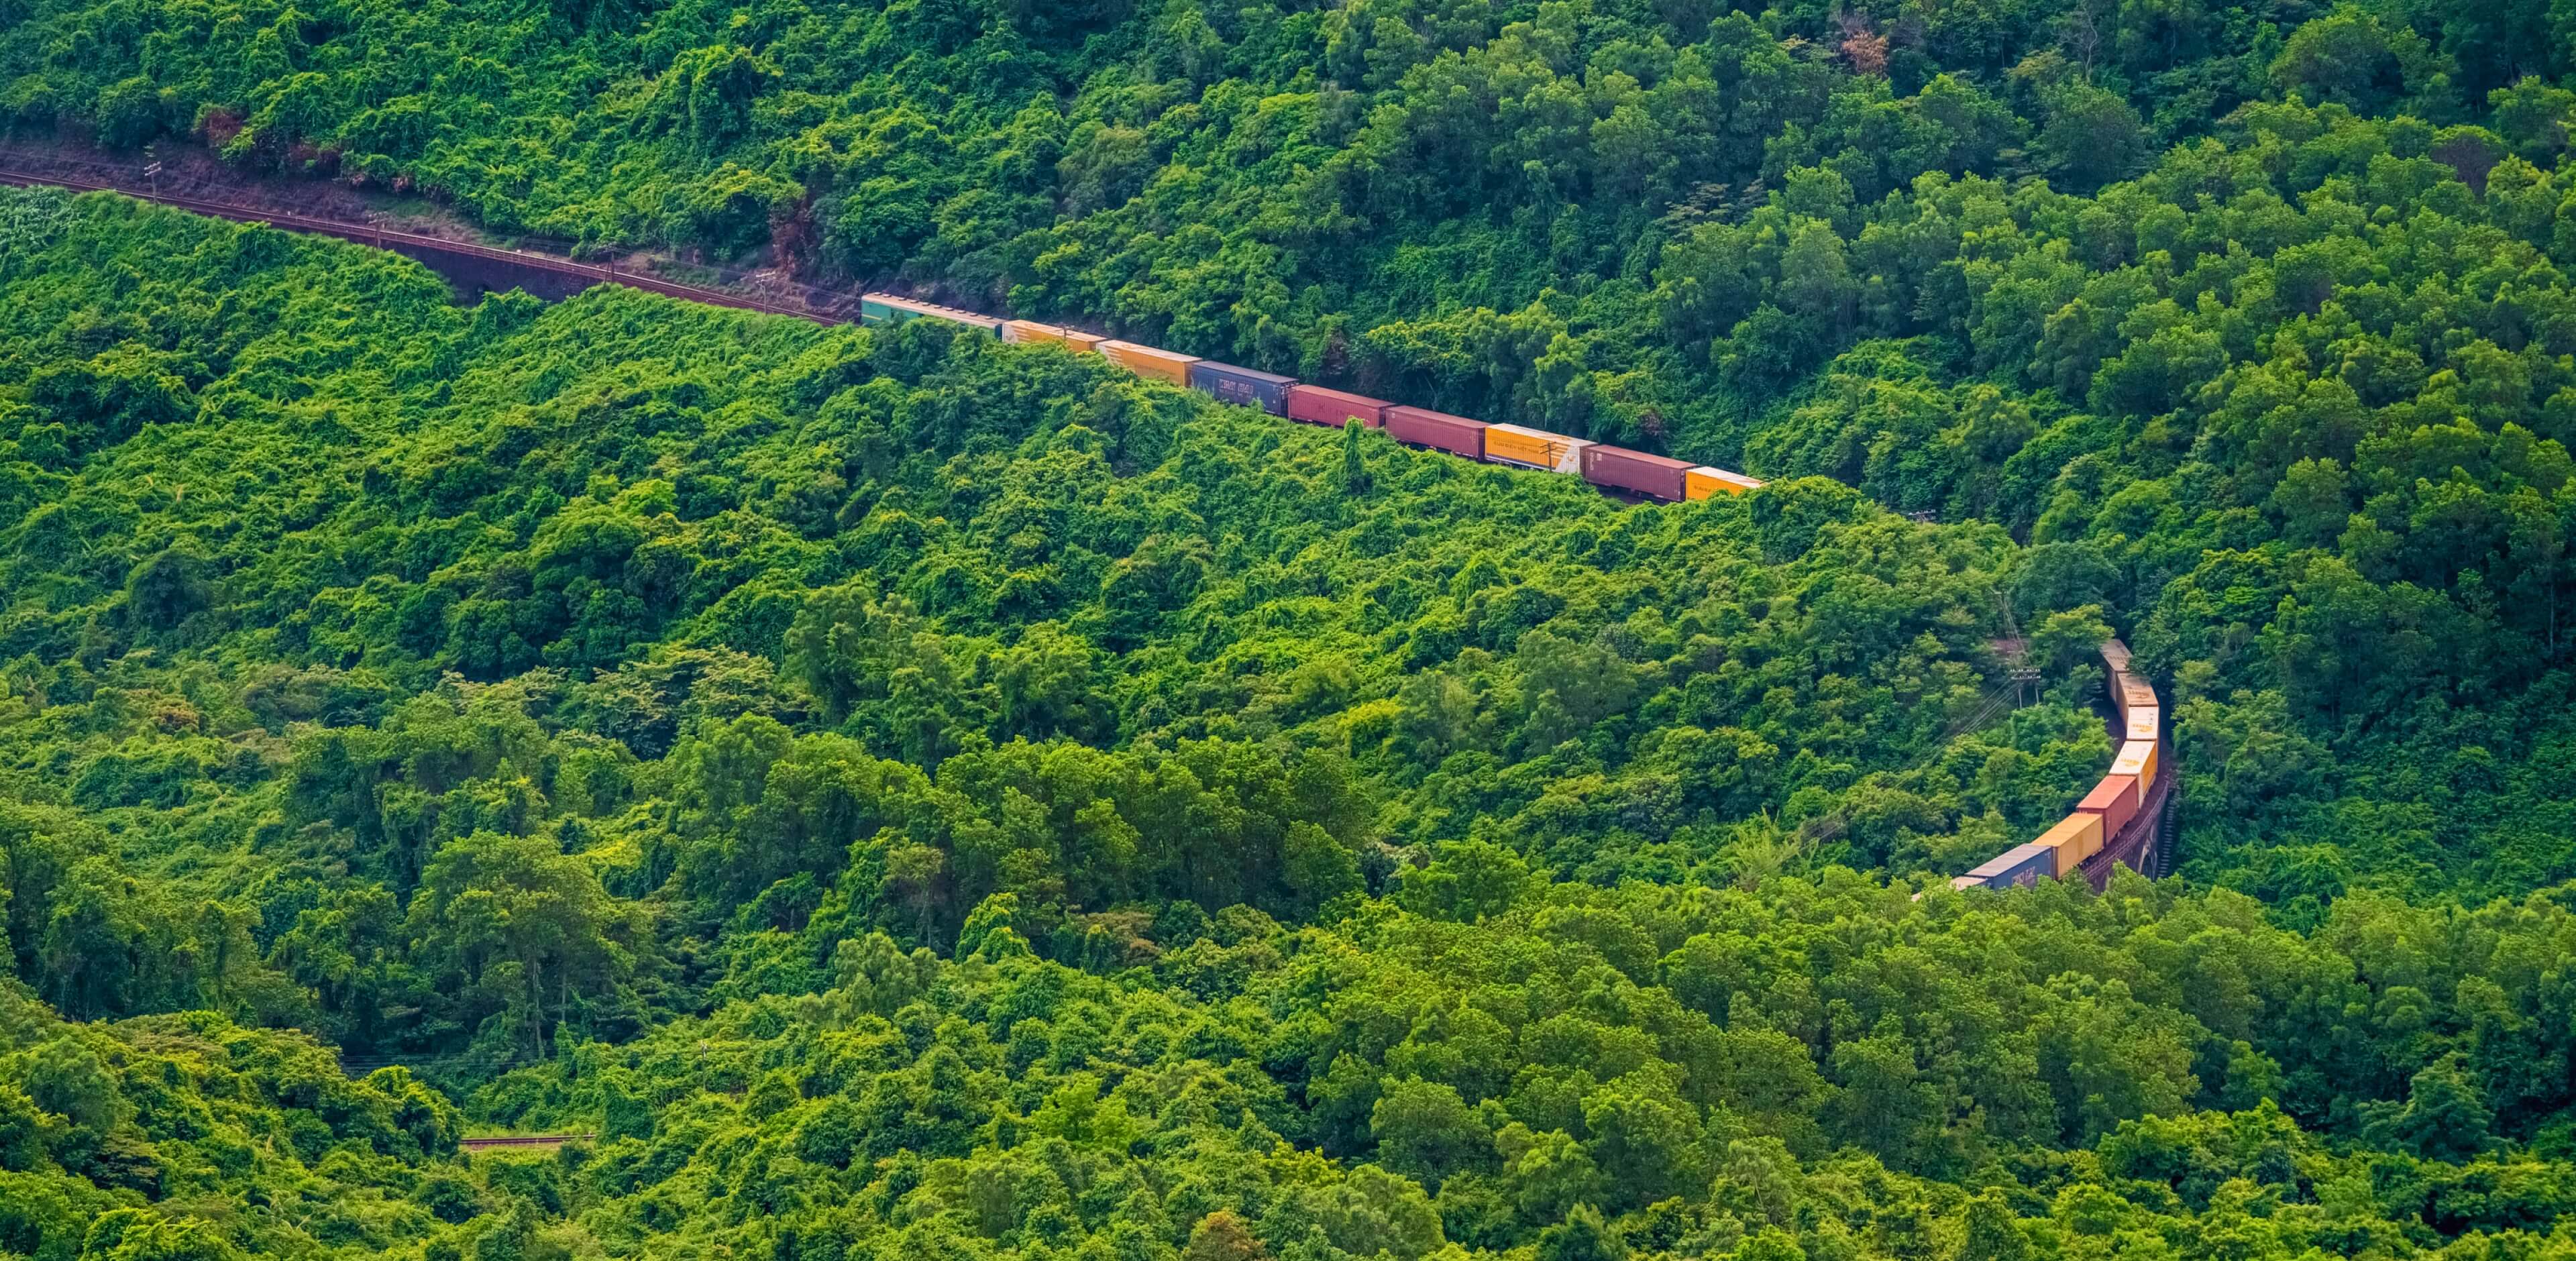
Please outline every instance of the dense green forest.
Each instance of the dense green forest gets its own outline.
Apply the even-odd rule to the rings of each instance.
[[[2096,605],[2181,705],[2190,771],[2212,777],[2183,858],[2191,875],[2313,908],[2352,884],[2485,897],[2576,877],[2565,776],[2576,760],[2563,608],[2576,593],[2566,439],[2576,423],[2576,312],[2563,219],[2576,17],[2537,0],[2474,4],[2060,0],[1729,8],[1696,0],[1211,6],[897,0],[886,4],[169,4],[156,0],[0,0],[0,112],[21,135],[68,134],[125,154],[152,142],[210,144],[249,172],[325,173],[438,197],[492,228],[786,263],[812,279],[894,283],[1465,412],[1689,455],[1775,479],[1824,474],[1891,508],[2007,527],[2043,573],[2017,614]]]
[[[2565,4],[2159,0],[1726,6],[1694,0],[985,3],[0,0],[0,130],[56,146],[206,146],[252,176],[343,179],[441,202],[489,230],[666,249],[1057,319],[1420,403],[1725,463],[1773,482],[1741,500],[1624,508],[1579,485],[1268,420],[1068,355],[925,328],[828,329],[614,293],[468,303],[403,259],[94,198],[0,190],[0,1140],[0,1258],[992,1257],[1137,1261],[2410,1257],[2576,1257],[2576,644],[2576,464],[2576,10]],[[2108,760],[2092,647],[2119,633],[2167,698],[2181,779],[2181,882],[1955,896],[1942,880],[2057,818]],[[597,1133],[557,1152],[461,1156],[475,1128]],[[2025,638],[2045,694],[2015,707],[1993,641]]]
[[[5,193],[0,279],[10,395],[5,850],[12,981],[0,1100],[0,1246],[33,1256],[423,1255],[1343,1257],[1536,1248],[1538,1256],[2016,1256],[2532,1249],[2576,1192],[2569,1069],[2576,914],[2561,890],[2471,911],[2357,892],[2305,910],[2180,888],[1930,897],[1827,863],[1943,874],[2055,815],[2110,751],[2083,699],[2102,613],[2000,526],[1913,524],[1822,478],[1689,506],[1622,508],[1577,485],[1274,421],[1063,354],[939,329],[829,330],[602,289],[552,309],[510,295],[459,308],[442,281],[396,257],[92,197]],[[1967,726],[1998,674],[1986,642],[2018,602],[2056,694],[1997,723]],[[468,1125],[597,1132],[556,1154],[456,1158]]]

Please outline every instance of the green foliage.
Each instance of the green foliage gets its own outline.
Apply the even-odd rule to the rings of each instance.
[[[0,1253],[49,1256],[1458,1258],[2556,1255],[2569,1208],[2569,595],[2576,422],[2565,5],[1696,5],[958,5],[260,7],[0,0],[0,126],[131,147],[186,137],[241,165],[423,191],[476,222],[915,285],[1421,403],[1749,468],[1772,485],[1745,498],[1627,510],[1574,485],[1257,418],[1078,359],[915,327],[824,330],[602,291],[550,309],[507,295],[469,309],[399,259],[95,199],[0,191],[0,880],[13,986],[0,990]],[[2093,646],[2117,632],[2166,694],[2193,885],[1954,897],[1937,881],[2057,818],[2107,761]],[[466,1123],[598,1134],[554,1152],[462,1158]],[[2004,637],[2045,673],[2043,702],[1994,720]]]

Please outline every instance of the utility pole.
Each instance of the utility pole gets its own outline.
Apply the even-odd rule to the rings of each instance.
[[[152,160],[143,169],[149,183],[153,199],[158,201],[157,178],[163,169],[162,163],[157,160]]]

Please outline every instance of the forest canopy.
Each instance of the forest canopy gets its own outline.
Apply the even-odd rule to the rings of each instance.
[[[2074,0],[1729,7],[1686,0],[1168,4],[0,0],[0,130],[53,156],[205,147],[247,179],[337,179],[489,230],[752,265],[1057,320],[1421,404],[1745,468],[1771,484],[1741,499],[1626,507],[1579,485],[1273,420],[1068,355],[929,326],[827,329],[600,289],[564,303],[468,295],[399,257],[90,197],[0,189],[0,1258],[713,1257],[1206,1261],[2576,1256],[2576,921],[2570,632],[2576,431],[2575,23],[2564,5]],[[2120,635],[2166,701],[2181,880],[1957,895],[1945,879],[2059,818],[2109,760],[2094,646]],[[466,1154],[481,1130],[589,1134],[556,1150]],[[2043,682],[2013,687],[2004,640]]]

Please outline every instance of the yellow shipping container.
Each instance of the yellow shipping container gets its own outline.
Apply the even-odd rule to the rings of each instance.
[[[1098,341],[1095,348],[1100,354],[1139,376],[1166,381],[1186,387],[1188,383],[1188,368],[1199,358],[1121,340]]]
[[[1734,495],[1762,487],[1763,482],[1745,475],[1711,467],[1702,466],[1687,470],[1685,476],[1685,493],[1688,500],[1697,500],[1710,498],[1720,494]]]
[[[1485,440],[1485,457],[1489,460],[1516,464],[1544,470],[1566,473],[1580,473],[1581,450],[1592,443],[1558,434],[1506,424],[1488,425]]]
[[[2109,773],[2115,775],[2135,775],[2138,781],[2140,801],[2142,805],[2156,774],[2158,755],[2158,745],[2155,741],[2133,740],[2122,745]]]
[[[2103,845],[2102,815],[2079,811],[2067,817],[2036,839],[2033,844],[2055,850],[2057,857],[2055,873],[2059,879],[2071,878],[2084,860],[2099,852]]]
[[[1064,327],[1025,320],[1012,320],[1002,326],[1002,336],[1005,341],[1026,344],[1057,344],[1077,353],[1093,350],[1103,339],[1099,336]]]

